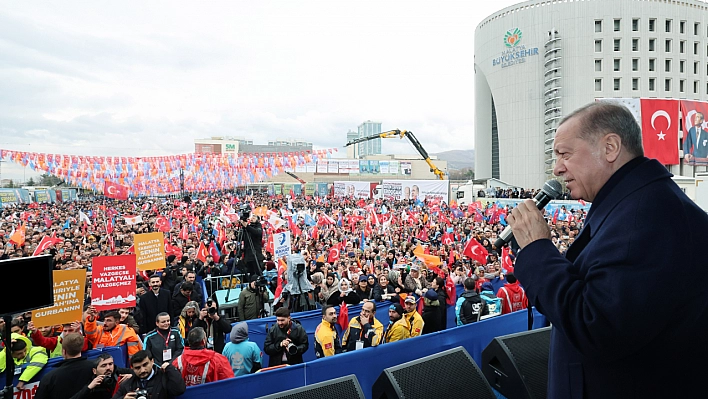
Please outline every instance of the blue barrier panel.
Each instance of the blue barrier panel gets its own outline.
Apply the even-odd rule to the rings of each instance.
[[[355,374],[367,398],[371,398],[371,388],[383,369],[456,347],[463,346],[479,365],[481,361],[481,352],[491,341],[495,337],[527,330],[526,312],[516,312],[511,314],[492,318],[472,324],[422,336],[418,338],[385,344],[376,348],[369,348],[328,358],[320,359],[307,363],[306,374],[306,381],[308,385],[351,374]],[[541,324],[546,324],[541,320],[546,318],[536,312],[534,317]]]
[[[481,361],[481,353],[494,337],[524,331],[527,327],[527,312],[521,311],[507,315],[494,317],[472,324],[453,328],[412,339],[381,345],[375,348],[370,348],[312,361],[302,364],[189,388],[180,398],[186,399],[207,397],[212,394],[216,397],[251,398],[261,396],[316,383],[351,374],[355,374],[368,399],[371,395],[371,388],[383,369],[422,357],[431,355],[447,349],[463,346],[479,365]],[[534,328],[545,327],[547,322],[544,316],[535,311]],[[321,312],[315,316],[320,319]]]
[[[307,332],[310,346],[308,350],[303,356],[304,362],[315,360],[314,345],[314,334],[316,327],[322,322],[322,315],[321,310],[312,310],[314,311],[300,312],[291,314],[292,318],[300,322]],[[249,340],[258,344],[259,348],[263,349],[268,329],[276,323],[276,317],[270,317],[245,321],[248,325],[249,335]],[[377,318],[384,326],[388,325],[388,308],[392,302],[376,302],[377,311],[376,314]],[[348,306],[348,312],[350,319],[360,314],[362,304]],[[268,364],[268,356],[264,352],[263,357],[263,365],[265,368]],[[228,334],[225,342],[230,342]],[[339,314],[339,309],[337,306],[337,314]]]
[[[125,357],[120,347],[106,347],[102,350],[90,350],[82,354],[82,357],[85,357],[89,359],[96,359],[100,353],[104,352],[113,356],[116,367],[126,367]],[[50,371],[57,367],[64,359],[60,357],[49,359],[46,365],[42,369],[29,383],[31,383],[39,380]],[[5,386],[5,372],[3,371],[0,375],[0,386]],[[13,385],[18,385],[20,375],[18,374],[14,376]]]
[[[279,369],[229,379],[221,381],[193,387],[189,387],[185,393],[177,398],[184,399],[198,399],[209,397],[217,398],[250,399],[301,387],[305,385],[305,364],[300,364]]]

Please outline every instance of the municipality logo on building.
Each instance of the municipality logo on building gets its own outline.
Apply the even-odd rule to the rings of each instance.
[[[520,41],[522,37],[522,32],[519,28],[515,28],[506,32],[504,39],[504,44],[508,47],[515,47]]]
[[[506,47],[499,56],[492,59],[493,67],[500,66],[504,68],[526,62],[526,58],[534,56],[538,56],[539,52],[537,47],[531,47],[527,48],[526,45],[521,45],[519,44],[522,38],[522,31],[518,28],[514,28],[507,31],[504,36],[504,43]]]

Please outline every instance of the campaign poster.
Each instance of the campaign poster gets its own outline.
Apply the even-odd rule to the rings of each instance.
[[[383,160],[382,159],[379,163],[380,173],[383,174],[389,174],[389,161]]]
[[[53,270],[53,283],[54,305],[49,307],[39,309],[32,311],[32,320],[37,328],[41,327],[58,325],[82,320],[83,309],[86,280],[86,269],[78,269],[76,270]]]
[[[359,161],[359,173],[362,174],[368,174],[369,172],[369,161],[367,160],[363,160]]]
[[[399,161],[395,160],[391,160],[393,161],[389,161],[389,174],[395,175],[399,174]]]
[[[290,231],[285,231],[287,232],[276,233],[272,235],[274,252],[275,252],[275,258],[280,258],[291,254],[291,242]]]
[[[164,236],[163,232],[153,232],[155,233],[136,234],[134,243],[137,269],[142,270],[152,270],[164,268],[166,265],[165,259]]]
[[[316,173],[316,164],[315,162],[311,162],[306,164],[306,173]]]
[[[295,166],[295,173],[306,173],[306,165],[304,164],[300,164]]]
[[[370,183],[363,181],[335,181],[334,184],[334,196],[341,198],[343,197],[360,199],[361,198],[366,199],[370,198]]]
[[[98,311],[131,307],[135,307],[136,303],[136,255],[121,255],[119,256],[106,256],[93,258],[92,265],[92,304]]]
[[[35,202],[42,203],[47,203],[51,202],[51,198],[50,197],[47,190],[36,190],[34,194],[35,196]]]
[[[448,203],[449,199],[449,180],[383,180],[382,187],[384,198],[390,200],[402,200],[406,201],[410,200],[414,201],[437,200]]]
[[[326,160],[320,160],[317,162],[316,169],[316,173],[320,174],[324,174],[327,173],[328,163],[328,161]]]
[[[402,161],[401,160],[400,165],[401,174],[410,176],[412,173],[412,163],[410,162],[406,162]]]
[[[334,174],[339,173],[339,163],[340,162],[331,160],[328,162],[328,166],[327,173],[329,173]]]
[[[380,172],[380,165],[378,160],[369,160],[369,173],[374,174],[379,174]]]

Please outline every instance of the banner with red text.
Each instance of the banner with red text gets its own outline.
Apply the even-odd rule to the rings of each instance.
[[[136,255],[121,255],[119,256],[113,256],[95,257],[92,261],[92,304],[98,311],[128,307],[135,307],[136,303]]]

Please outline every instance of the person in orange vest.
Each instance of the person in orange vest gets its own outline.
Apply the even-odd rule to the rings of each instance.
[[[505,276],[507,283],[497,291],[497,297],[502,299],[502,314],[506,314],[527,308],[528,304],[528,299],[523,288],[520,285],[513,273],[510,273]]]
[[[103,325],[97,325],[97,311],[94,306],[89,306],[84,318],[84,331],[90,343],[96,348],[100,348],[110,346],[117,346],[126,345],[129,358],[142,349],[142,343],[134,330],[126,325],[119,324],[120,314],[116,311],[110,311],[105,314]]]

